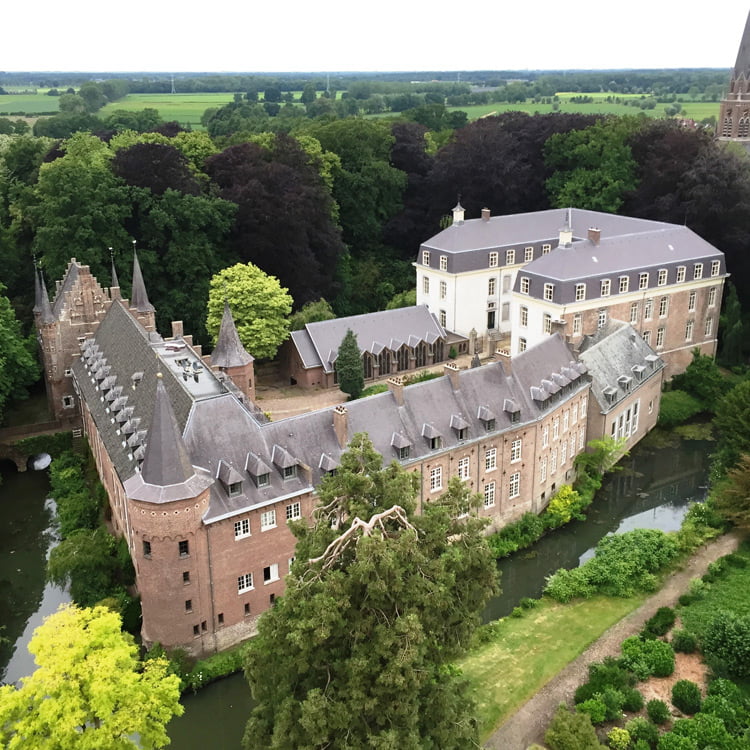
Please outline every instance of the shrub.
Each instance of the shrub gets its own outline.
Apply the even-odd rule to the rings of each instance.
[[[644,705],[644,700],[642,694],[636,688],[627,688],[622,691],[623,697],[623,701],[622,706],[623,710],[630,712],[636,712],[641,710]]]
[[[670,428],[688,421],[690,418],[703,411],[701,403],[695,398],[684,391],[676,390],[672,390],[663,393],[659,413],[658,424],[663,427]]]
[[[727,673],[739,677],[750,677],[750,616],[740,617],[730,613],[719,611],[709,623],[702,640],[703,651],[706,657],[717,661],[726,669]]]
[[[529,546],[543,535],[545,531],[545,524],[541,517],[533,513],[526,513],[517,521],[508,525],[487,539],[495,557],[504,557],[522,548]]]
[[[607,707],[603,701],[599,698],[591,698],[584,701],[576,706],[576,711],[587,714],[590,718],[593,725],[602,724],[607,720]]]
[[[687,737],[674,734],[670,732],[661,736],[657,745],[657,750],[697,750],[697,746],[694,741]]]
[[[633,741],[637,743],[640,740],[645,741],[648,747],[654,747],[658,741],[659,735],[659,731],[655,725],[642,717],[636,717],[625,723],[625,728],[629,733]]]
[[[698,685],[692,681],[683,679],[675,683],[672,689],[672,702],[681,712],[692,715],[700,711],[701,703],[701,694]]]
[[[523,597],[519,602],[520,607],[524,609],[533,609],[539,605],[539,600],[528,597]]]
[[[609,747],[613,750],[628,750],[631,742],[631,738],[629,732],[625,729],[614,727],[608,732],[607,737]]]
[[[724,697],[716,695],[710,695],[706,697],[701,706],[701,713],[712,715],[718,718],[722,721],[729,732],[734,735],[740,734],[747,724],[748,717],[746,712]]]
[[[652,699],[647,702],[646,707],[647,714],[650,720],[655,724],[660,725],[666,723],[669,719],[671,714],[667,705],[664,701],[657,699]]]
[[[557,528],[569,522],[574,518],[583,520],[585,517],[582,511],[585,506],[579,493],[573,489],[570,485],[563,485],[555,494],[550,501],[544,513],[546,525],[550,528]]]
[[[673,632],[671,643],[675,652],[686,653],[693,653],[697,650],[698,644],[697,637],[688,631],[682,629],[678,629]]]
[[[644,625],[643,632],[646,637],[656,637],[665,635],[671,628],[674,624],[676,617],[674,610],[669,607],[660,607],[657,611]]]
[[[518,606],[514,607],[509,616],[515,618],[520,618],[524,616],[525,612],[525,611],[522,607]]]
[[[672,734],[691,740],[694,747],[703,748],[707,750],[737,750],[739,742],[731,736],[722,722],[718,717],[700,713],[691,719],[680,719],[676,721],[672,730]]]
[[[695,595],[689,594],[683,594],[679,596],[678,601],[681,606],[690,606],[696,599]]]
[[[731,553],[724,558],[729,566],[736,568],[743,569],[747,567],[748,563],[748,559],[742,555],[735,553]]]
[[[553,719],[545,734],[545,742],[551,750],[602,750],[602,746],[599,742],[594,728],[588,715],[576,712],[572,712],[562,704],[557,710]]]
[[[621,719],[623,715],[622,711],[623,707],[624,697],[622,692],[612,687],[606,687],[603,692],[597,694],[594,698],[599,698],[604,704],[606,708],[606,717],[608,721],[616,721]]]
[[[622,642],[623,665],[630,670],[641,680],[645,680],[650,676],[665,677],[671,675],[674,671],[674,652],[670,644],[657,640],[642,640],[637,636],[633,636]]]

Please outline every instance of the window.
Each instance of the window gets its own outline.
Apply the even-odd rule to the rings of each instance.
[[[267,530],[276,526],[276,513],[275,509],[272,509],[261,513],[261,531]]]
[[[65,377],[72,377],[72,369],[68,369],[70,368],[66,369],[65,368],[64,373]]]
[[[192,600],[188,599],[189,600],[185,600],[184,604],[185,612],[192,612]]]
[[[67,396],[63,396],[62,401],[63,408],[74,408],[74,397],[69,395],[65,395]]]
[[[554,289],[554,285],[550,283],[544,283],[544,300],[549,301],[553,301]]]
[[[459,479],[464,480],[468,480],[470,476],[470,461],[469,457],[462,457],[458,462],[458,475]]]
[[[495,418],[490,418],[492,419],[487,419],[485,422],[485,428],[486,432],[491,432],[495,430],[496,426],[496,422]]]
[[[496,293],[496,278],[493,277],[488,280],[488,295],[493,297]]]
[[[610,279],[602,279],[600,285],[600,296],[605,297],[610,296],[611,287],[611,283]]]
[[[296,477],[297,469],[296,463],[295,465],[288,466],[283,468],[283,479],[286,480]]]
[[[468,428],[461,428],[456,430],[457,436],[458,441],[462,441],[466,439],[468,434]]]
[[[511,463],[513,463],[521,460],[522,448],[522,439],[516,439],[511,442],[511,450],[510,457]]]
[[[584,442],[585,438],[584,437],[585,433],[583,427],[581,427],[579,431],[579,438],[578,445],[579,451],[584,449]]]
[[[563,415],[563,432],[567,432],[569,428],[569,410],[566,410]]]
[[[509,498],[512,499],[518,497],[520,494],[520,472],[516,472],[510,476],[509,483]]]
[[[553,450],[550,456],[550,471],[553,476],[557,472],[557,451]]]
[[[676,276],[676,282],[681,283],[685,281],[686,271],[686,266],[678,266]]]
[[[567,442],[563,441],[561,445],[560,452],[560,463],[562,467],[565,464],[567,459]]]
[[[530,279],[527,277],[522,277],[520,281],[520,292],[524,294],[530,294]]]
[[[499,257],[498,252],[489,252],[489,262],[488,264],[490,268],[498,267],[498,259]]]
[[[244,606],[244,615],[246,616],[251,614],[250,605],[249,603],[245,603]]]
[[[551,333],[551,323],[552,319],[550,314],[544,312],[543,317],[543,333]]]
[[[190,572],[188,571],[183,571],[182,576],[183,584],[189,584],[190,582]]]
[[[694,280],[702,279],[703,275],[703,263],[695,263],[694,266]]]
[[[571,422],[574,426],[577,422],[578,418],[578,404],[576,403],[572,405],[572,411]]]
[[[402,460],[408,459],[410,454],[410,446],[407,445],[399,448],[398,451],[399,459]]]
[[[638,303],[632,303],[630,310],[630,323],[633,324],[638,322]]]
[[[199,625],[194,625],[193,628],[193,635],[196,636],[200,635]]]
[[[707,303],[709,307],[715,306],[716,300],[716,287],[709,288],[708,297],[708,303]]]
[[[442,445],[442,441],[440,436],[436,436],[428,439],[429,446],[431,450],[439,450]]]
[[[644,319],[649,320],[653,317],[653,299],[650,298],[645,300],[644,305]]]
[[[433,492],[440,490],[442,487],[442,467],[435,467],[430,470],[430,491]]]
[[[264,584],[266,584],[279,580],[278,568],[278,564],[273,564],[269,566],[263,568],[263,576]]]
[[[602,309],[598,311],[597,326],[598,330],[605,327],[607,320],[607,309]]]
[[[524,261],[527,262],[533,260],[533,252],[534,248],[532,247],[526,247],[524,251]]]
[[[528,326],[528,307],[524,306],[520,306],[520,324],[523,328]]]
[[[484,507],[487,508],[493,507],[495,504],[495,481],[485,484],[484,491]]]
[[[547,477],[547,457],[543,457],[540,463],[540,482],[545,482]]]
[[[704,335],[709,336],[712,334],[713,320],[710,316],[705,320],[704,331]]]
[[[519,353],[526,351],[527,347],[527,340],[524,338],[519,338],[519,340],[518,349]]]
[[[658,272],[658,286],[662,286],[666,285],[667,281],[667,269],[660,269]]]
[[[549,244],[543,244],[542,247],[542,254],[544,255],[548,254],[551,250],[551,245]]]
[[[444,328],[446,327],[447,323],[447,315],[445,310],[439,310],[439,319],[440,325]]]
[[[696,302],[696,291],[692,290],[689,294],[688,305],[688,312],[695,312]]]
[[[508,265],[513,265],[515,262],[515,249],[509,249],[506,251],[506,255],[505,264]]]
[[[423,293],[425,294],[429,294],[430,292],[430,282],[429,277],[425,276],[423,278]]]
[[[447,282],[443,281],[440,281],[439,287],[439,291],[440,299],[445,299],[447,296]]]
[[[628,292],[629,288],[629,276],[620,276],[619,279],[619,293],[624,293]]]
[[[148,541],[143,540],[142,545],[143,555],[146,559],[151,557],[151,543]]]
[[[660,326],[657,330],[656,341],[656,347],[661,348],[664,346],[665,328]]]
[[[711,276],[714,277],[718,276],[720,271],[720,261],[716,260],[717,261],[712,261],[711,266]]]
[[[234,525],[234,532],[236,540],[250,536],[250,523],[249,519],[245,518],[235,522]]]
[[[584,396],[581,400],[581,412],[582,418],[586,411],[587,407],[587,396]]]
[[[224,624],[224,614],[222,613],[218,613],[217,618],[218,625],[220,625],[220,626]]]
[[[544,425],[542,432],[542,448],[546,448],[549,443],[549,425]]]
[[[645,289],[648,287],[649,277],[649,273],[645,272],[639,273],[639,289]]]
[[[585,300],[586,296],[586,284],[581,282],[580,284],[576,284],[575,289],[575,300],[580,301]]]
[[[497,451],[495,447],[485,450],[485,470],[490,471],[496,469],[497,465]]]
[[[580,334],[582,327],[582,317],[580,313],[575,313],[573,319],[573,334]]]
[[[246,573],[238,576],[237,581],[238,594],[240,594],[252,589],[253,589],[253,577],[252,573]],[[249,609],[249,605],[246,605],[246,614]]]
[[[669,301],[669,297],[661,297],[659,304],[659,317],[665,317],[668,313]]]
[[[645,343],[649,345],[650,345],[651,341],[651,331],[646,331],[641,334]]]
[[[560,422],[559,417],[555,417],[553,422],[552,437],[553,440],[557,440],[559,436],[559,430]]]
[[[439,261],[439,267],[441,271],[447,271],[447,260],[448,262],[447,256],[441,255]]]
[[[286,506],[286,521],[296,520],[301,518],[301,506],[300,502],[295,502]]]
[[[633,405],[632,409],[631,430],[631,434],[635,434],[638,428],[639,408],[639,401],[636,401]]]
[[[178,549],[180,557],[185,557],[189,555],[189,543],[186,539],[178,542]]]
[[[422,256],[422,264],[426,266],[430,266],[430,252],[428,251],[423,251]]]
[[[267,486],[270,484],[270,477],[269,473],[265,473],[257,476],[256,479],[256,484],[259,488]]]

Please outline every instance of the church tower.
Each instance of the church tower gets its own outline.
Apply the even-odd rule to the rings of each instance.
[[[719,140],[741,142],[750,150],[750,13],[747,18],[735,64],[731,76],[728,90],[721,102],[717,133]]]

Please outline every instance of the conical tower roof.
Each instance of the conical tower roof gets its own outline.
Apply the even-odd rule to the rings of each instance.
[[[42,306],[41,286],[41,282],[39,276],[39,272],[35,263],[34,268],[35,301],[33,309],[33,313],[37,313],[41,312]]]
[[[742,73],[746,78],[750,78],[750,12],[746,22],[739,48],[737,57],[733,73],[733,78],[738,78]]]
[[[50,303],[46,286],[41,271],[39,271],[40,297],[41,317],[42,323],[47,324],[55,323],[56,319]]]
[[[117,274],[115,265],[112,259],[111,270],[111,287],[120,287],[119,280]]]
[[[136,251],[134,251],[133,276],[130,305],[139,312],[154,312],[154,308],[149,301],[146,289]]]
[[[225,301],[224,310],[215,348],[211,356],[211,365],[226,368],[242,366],[254,361],[254,357],[248,353],[242,344],[234,322],[228,302]]]

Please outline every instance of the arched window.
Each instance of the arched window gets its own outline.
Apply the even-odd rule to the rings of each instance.
[[[433,361],[437,363],[438,362],[444,361],[445,357],[444,347],[444,343],[442,339],[439,339],[434,343],[433,348],[434,356]]]
[[[397,367],[398,371],[408,370],[410,365],[410,353],[408,347],[404,345],[399,348],[396,354],[397,360]]]
[[[389,350],[385,349],[378,355],[378,361],[379,373],[381,377],[390,374],[391,370],[391,355]]]
[[[424,367],[426,364],[426,357],[427,351],[426,344],[422,342],[415,347],[416,363],[416,367]]]
[[[739,120],[738,127],[738,137],[747,137],[750,133],[750,118],[744,117]]]
[[[371,379],[374,377],[373,370],[373,359],[371,353],[365,352],[362,357],[363,365],[364,379]]]
[[[730,137],[732,133],[732,117],[725,117],[723,121],[722,136],[726,137]]]

